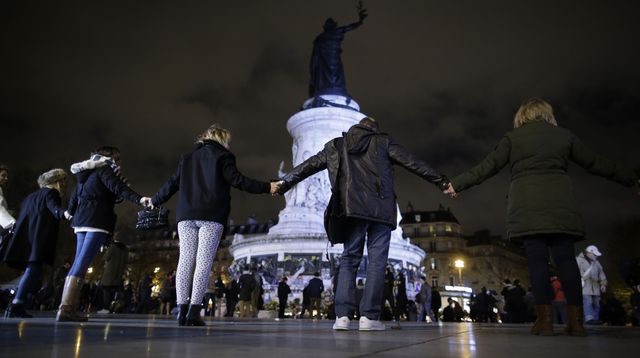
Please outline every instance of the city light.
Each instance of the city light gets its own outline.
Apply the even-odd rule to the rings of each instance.
[[[465,264],[463,260],[459,259],[458,259],[454,261],[454,266],[459,269],[458,270],[459,276],[459,280],[458,284],[461,286],[463,285],[462,280],[462,267],[463,269]]]
[[[154,269],[154,273],[158,273],[160,271],[160,267],[155,267]]]
[[[87,270],[88,275],[89,274],[93,273],[93,267],[89,267]]]

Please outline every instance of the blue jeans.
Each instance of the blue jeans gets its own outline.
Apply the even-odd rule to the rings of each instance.
[[[19,303],[25,303],[27,298],[28,294],[35,294],[40,287],[42,279],[43,271],[43,264],[40,262],[29,262],[24,274],[21,279],[16,294],[14,298],[14,302]]]
[[[367,276],[362,299],[360,303],[360,315],[376,321],[380,318],[381,304],[383,298],[384,278],[385,268],[387,264],[391,232],[392,227],[388,225],[371,221],[358,219],[350,219],[347,224],[348,238],[344,245],[344,250],[340,260],[339,276],[336,290],[335,307],[336,317],[342,317],[346,316],[352,317],[356,307],[356,274],[363,256],[364,246],[366,240],[368,255]]]
[[[99,232],[76,232],[77,242],[76,253],[73,264],[67,276],[73,276],[81,278],[84,278],[86,271],[97,254],[100,248],[104,243],[110,234]]]
[[[585,317],[584,318],[585,322],[592,320],[599,320],[600,306],[600,295],[583,295],[583,308]]]

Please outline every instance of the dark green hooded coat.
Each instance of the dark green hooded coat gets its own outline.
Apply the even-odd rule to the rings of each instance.
[[[583,225],[577,202],[574,198],[571,180],[566,171],[571,160],[592,174],[603,177],[631,188],[639,179],[632,171],[620,167],[585,147],[579,139],[569,131],[541,121],[528,123],[506,134],[493,151],[478,165],[452,179],[453,188],[458,192],[479,184],[496,174],[508,164],[511,170],[511,182],[508,196],[507,219],[507,229],[510,239],[534,234],[561,233],[574,235],[578,238],[584,236]]]

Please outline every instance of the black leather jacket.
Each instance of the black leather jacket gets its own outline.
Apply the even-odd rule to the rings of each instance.
[[[351,127],[342,137],[334,139],[325,144],[324,149],[296,167],[284,177],[280,192],[284,193],[294,185],[308,177],[327,168],[332,189],[332,196],[339,201],[342,214],[348,217],[365,219],[388,224],[395,228],[397,224],[397,208],[392,165],[397,164],[430,182],[436,184],[442,191],[448,184],[448,179],[414,156],[396,142],[387,134],[377,132],[364,125],[358,124]]]

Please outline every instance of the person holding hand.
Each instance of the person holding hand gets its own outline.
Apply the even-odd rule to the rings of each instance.
[[[530,279],[536,304],[537,319],[530,332],[537,335],[553,335],[551,298],[549,280],[549,252],[553,258],[564,289],[567,303],[567,334],[581,336],[587,335],[583,325],[583,306],[580,274],[574,255],[574,242],[584,239],[584,229],[578,205],[573,195],[571,179],[567,173],[569,161],[574,162],[592,174],[603,177],[627,187],[635,187],[635,191],[640,193],[638,177],[633,171],[617,165],[587,148],[572,132],[558,126],[551,105],[539,98],[531,98],[521,105],[514,118],[514,130],[506,134],[491,153],[475,167],[453,178],[445,193],[452,195],[484,182],[508,165],[512,171],[507,206],[507,229],[509,238],[524,242]]]
[[[200,315],[202,303],[208,284],[210,270],[230,212],[230,193],[231,187],[250,193],[277,193],[278,184],[259,181],[246,177],[238,171],[234,154],[228,149],[232,134],[215,123],[197,137],[195,149],[181,157],[176,171],[152,198],[142,198],[143,202],[148,208],[163,204],[179,191],[176,219],[178,223],[179,249],[179,258],[176,277],[176,292],[179,309],[178,325],[203,326],[206,324]]]
[[[110,239],[114,232],[116,220],[114,205],[124,199],[140,205],[143,201],[141,195],[132,190],[120,173],[120,149],[110,146],[103,146],[98,148],[93,152],[88,160],[76,163],[71,166],[71,172],[76,175],[77,184],[71,196],[65,217],[70,220],[77,239],[76,253],[73,264],[65,281],[61,302],[57,315],[57,321],[87,321],[87,317],[78,314],[77,309],[82,282],[91,263],[103,245]]]
[[[36,293],[41,286],[43,275],[44,263],[53,267],[57,245],[59,226],[59,221],[64,218],[64,210],[61,206],[61,196],[64,192],[67,175],[63,169],[54,169],[41,174],[37,180],[40,189],[30,194],[23,200],[18,218],[15,224],[15,231],[7,245],[5,251],[0,254],[0,259],[5,262],[11,267],[24,271],[12,303],[7,309],[5,317],[9,318],[13,317],[28,318],[33,317],[25,310],[25,305],[28,295]]]

